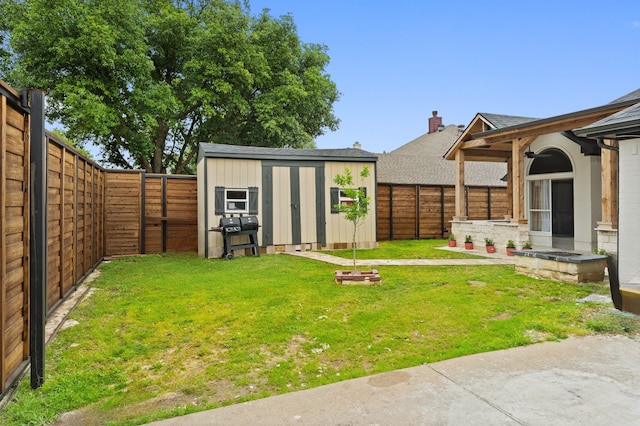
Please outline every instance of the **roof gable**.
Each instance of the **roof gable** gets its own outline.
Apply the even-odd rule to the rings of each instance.
[[[499,114],[483,113],[479,113],[479,115],[485,118],[495,129],[499,129],[538,120],[538,118],[534,118],[517,116],[503,115]]]
[[[465,158],[480,161],[506,161],[510,156],[511,141],[521,140],[525,147],[540,135],[568,131],[583,127],[595,122],[637,103],[640,98],[640,89],[624,96],[611,103],[597,107],[543,119],[525,120],[518,124],[513,124],[506,127],[491,129],[479,132],[466,131],[447,152],[445,156],[449,160],[454,160],[457,150],[465,150]]]

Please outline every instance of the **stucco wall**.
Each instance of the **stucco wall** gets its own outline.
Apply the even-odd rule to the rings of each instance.
[[[574,250],[589,252],[596,248],[597,238],[595,229],[601,216],[601,179],[600,156],[586,156],[580,153],[580,146],[559,134],[555,133],[539,137],[531,145],[531,151],[538,153],[549,148],[556,148],[561,150],[570,158],[574,172],[560,175],[536,175],[535,178],[547,177],[554,179],[561,177],[565,178],[569,177],[573,179],[574,205]],[[530,238],[534,246],[551,246],[551,236],[531,233]],[[528,181],[530,178],[528,173],[533,160],[525,158],[525,170]],[[526,197],[525,208],[528,212],[528,183],[525,191]]]
[[[640,221],[638,217],[640,210],[640,139],[620,141],[619,166],[619,271],[621,286],[640,288],[640,263],[637,258],[640,252]]]

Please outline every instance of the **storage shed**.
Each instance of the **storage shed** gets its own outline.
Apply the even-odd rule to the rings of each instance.
[[[280,251],[302,251],[325,248],[334,249],[351,247],[353,224],[345,219],[333,206],[338,203],[349,203],[333,180],[335,176],[343,173],[347,167],[356,179],[355,184],[364,188],[371,199],[370,212],[358,229],[356,244],[358,248],[376,248],[376,156],[358,148],[336,149],[303,149],[254,147],[201,143],[199,150],[197,166],[198,198],[198,252],[200,257],[213,258],[224,255],[224,237],[211,229],[218,226],[222,217],[255,215],[259,221],[258,242],[261,253],[272,253]],[[370,175],[364,182],[360,181],[360,171],[369,166]]]

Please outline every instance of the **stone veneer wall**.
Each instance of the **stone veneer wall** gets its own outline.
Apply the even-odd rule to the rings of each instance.
[[[604,257],[588,261],[578,263],[564,262],[556,260],[543,259],[534,257],[520,256],[516,255],[515,272],[536,278],[553,280],[563,282],[573,283],[600,282],[604,280]]]
[[[484,239],[488,237],[494,240],[494,243],[497,249],[505,249],[507,245],[508,240],[513,240],[517,248],[521,248],[524,243],[529,240],[528,224],[516,223],[509,220],[497,221],[482,221],[454,220],[451,222],[452,228],[452,232],[456,237],[457,246],[464,246],[465,236],[470,234],[475,246],[484,246],[485,242]]]
[[[610,226],[600,224],[596,229],[597,233],[597,248],[603,250],[611,254],[617,254],[618,250],[618,230],[614,229]]]

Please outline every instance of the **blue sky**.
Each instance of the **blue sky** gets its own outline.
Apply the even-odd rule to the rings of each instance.
[[[543,118],[593,107],[607,103],[640,87],[640,0],[581,1],[567,0],[510,1],[486,0],[481,1],[413,0],[380,1],[340,0],[251,0],[251,13],[256,14],[268,7],[272,16],[292,14],[302,42],[326,44],[331,61],[327,69],[342,95],[334,110],[341,122],[339,130],[316,139],[317,148],[345,148],[359,141],[364,149],[373,152],[390,151],[427,132],[427,120],[436,109],[445,124],[468,125],[477,112],[485,112]]]

